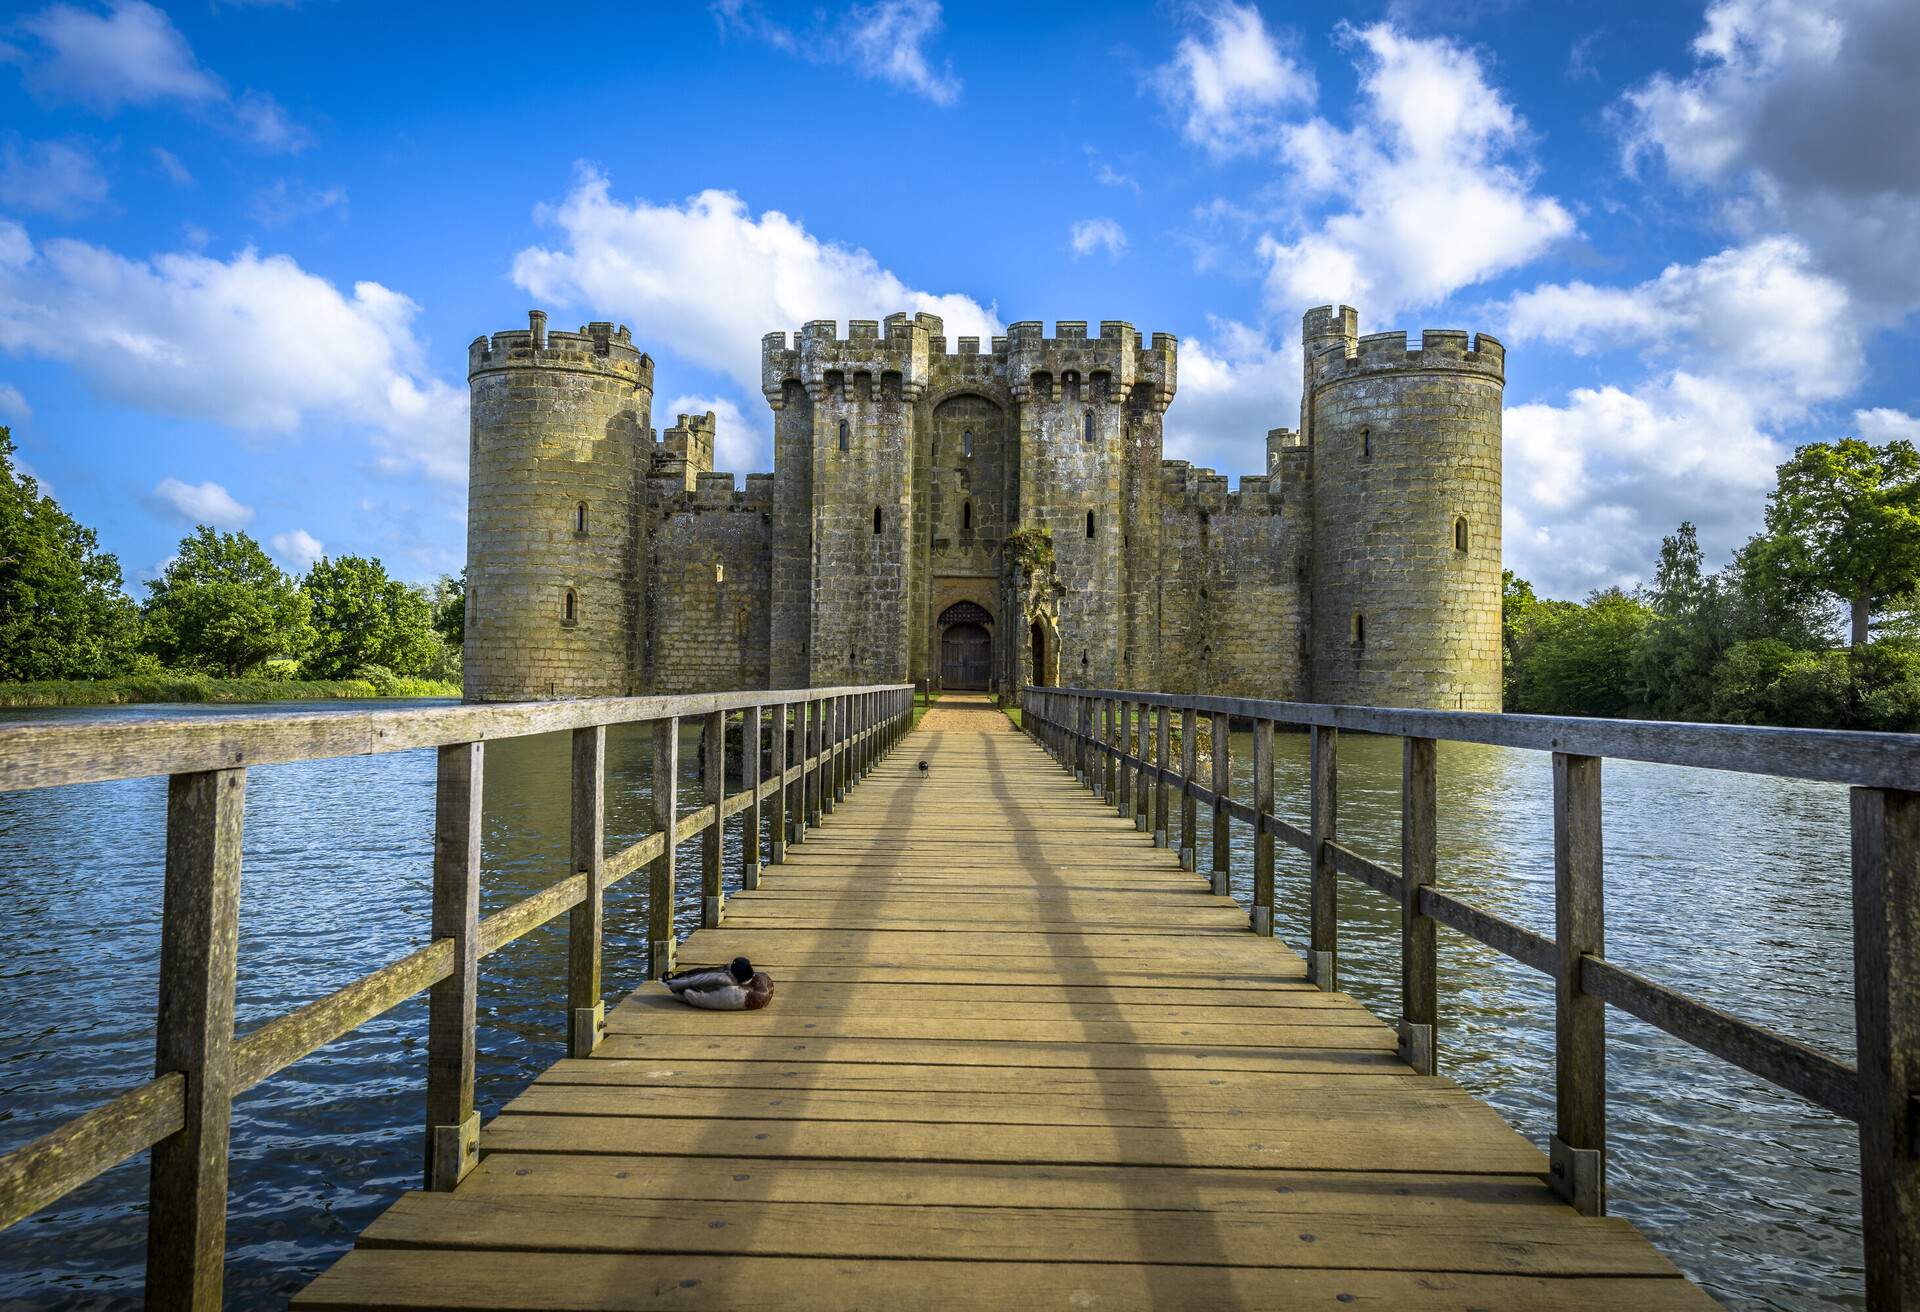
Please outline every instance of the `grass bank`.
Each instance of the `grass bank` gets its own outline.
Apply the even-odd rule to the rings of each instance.
[[[920,721],[926,713],[939,698],[941,694],[937,692],[922,694],[916,694],[913,707],[912,717],[912,726],[917,727]]]
[[[121,705],[147,703],[237,703],[394,697],[458,697],[462,691],[458,683],[396,677],[377,681],[359,678],[313,681],[254,678],[223,679],[187,674],[165,674],[111,679],[0,683],[0,708],[42,708]]]

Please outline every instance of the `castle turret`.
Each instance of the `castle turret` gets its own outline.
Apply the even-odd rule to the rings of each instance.
[[[593,322],[577,333],[547,332],[545,313],[532,311],[529,328],[476,339],[469,348],[471,420],[464,687],[468,701],[624,694],[631,690],[637,633],[642,631],[634,497],[651,461],[650,418],[654,363],[632,345],[628,328]]]
[[[1352,310],[1323,308],[1308,312],[1303,333],[1307,359],[1301,423],[1309,446],[1313,484],[1312,698],[1317,701],[1442,709],[1501,709],[1501,457],[1504,348],[1494,337],[1428,329],[1418,348],[1409,349],[1404,331],[1350,338]]]

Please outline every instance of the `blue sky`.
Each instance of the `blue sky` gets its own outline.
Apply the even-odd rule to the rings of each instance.
[[[1920,308],[1920,8],[1905,0],[1717,0],[1712,5],[1431,0],[1346,4],[941,5],[932,0],[789,7],[744,1],[551,13],[534,6],[84,2],[13,8],[0,24],[0,410],[28,467],[121,558],[131,582],[150,576],[196,519],[249,530],[293,569],[320,551],[376,554],[413,580],[458,568],[464,552],[465,343],[544,306],[559,324],[622,320],[657,361],[655,425],[688,408],[720,412],[722,468],[767,469],[770,424],[757,384],[759,335],[806,321],[933,308],[957,335],[1023,319],[1121,319],[1181,337],[1180,392],[1168,417],[1168,452],[1233,474],[1260,472],[1266,429],[1297,422],[1300,313],[1328,300],[1355,303],[1365,331],[1451,327],[1493,332],[1508,343],[1506,562],[1557,596],[1645,575],[1661,535],[1689,517],[1719,559],[1755,530],[1773,467],[1795,443],[1847,434],[1920,437],[1915,315]]]

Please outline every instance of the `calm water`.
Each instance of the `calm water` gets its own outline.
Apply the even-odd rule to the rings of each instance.
[[[1851,974],[1846,795],[1842,788],[1609,761],[1607,768],[1608,955],[1699,997],[1851,1057]],[[1613,1012],[1609,1058],[1612,1203],[1722,1299],[1739,1308],[1860,1307],[1855,1144],[1849,1126]],[[0,1150],[11,1149],[149,1075],[159,926],[164,780],[0,795],[0,1119]],[[249,777],[238,1010],[243,1031],[338,987],[426,942],[434,754],[411,753],[255,769]],[[327,1265],[383,1206],[418,1181],[425,1003],[416,999],[264,1083],[235,1106],[228,1274],[229,1307],[275,1307]],[[1440,744],[1441,884],[1534,928],[1551,933],[1551,769],[1543,754]],[[1441,933],[1441,1069],[1493,1102],[1522,1132],[1543,1145],[1552,1123],[1550,982],[1446,930]],[[144,1250],[144,1155],[0,1237],[0,1307],[136,1307]],[[488,746],[483,914],[562,878],[567,863],[567,739],[551,736]],[[479,1102],[489,1117],[563,1050],[565,918],[481,963]],[[1399,741],[1349,736],[1341,744],[1341,838],[1391,865],[1398,862]],[[1359,885],[1341,882],[1343,985],[1386,1017],[1397,1013],[1398,909]],[[646,830],[650,743],[641,731],[609,734],[609,844],[628,842]],[[637,985],[644,965],[645,892],[636,878],[609,893],[606,963],[609,993]],[[1306,823],[1306,738],[1283,734],[1276,744],[1279,809]],[[1282,848],[1280,930],[1303,941],[1305,865]],[[697,858],[691,845],[681,854],[682,926],[697,918]],[[683,746],[682,803],[701,804],[691,737]],[[1251,839],[1237,831],[1235,893],[1246,899]],[[1237,792],[1244,797],[1251,744],[1236,737]],[[200,713],[170,706],[116,712],[131,718]],[[728,832],[729,872],[737,867],[738,832]]]

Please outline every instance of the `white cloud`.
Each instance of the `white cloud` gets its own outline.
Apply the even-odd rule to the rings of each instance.
[[[152,491],[159,504],[171,509],[184,523],[207,524],[224,529],[238,529],[254,519],[254,509],[240,503],[220,484],[210,481],[192,485],[170,476],[161,480]]]
[[[712,411],[715,416],[715,470],[743,475],[748,472],[771,470],[773,457],[771,415],[763,404],[753,404],[745,411],[731,398],[715,395],[681,395],[670,400],[656,416],[656,425],[662,432],[682,414],[695,415]]]
[[[1582,353],[1617,345],[1646,346],[1668,369],[1684,364],[1705,376],[1742,385],[1761,413],[1796,413],[1806,403],[1843,396],[1861,377],[1861,341],[1846,288],[1817,270],[1807,249],[1792,239],[1776,237],[1725,250],[1694,265],[1672,264],[1656,278],[1629,288],[1600,288],[1583,282],[1543,286],[1512,299],[1508,330],[1517,342],[1544,341],[1567,345]]]
[[[199,63],[187,41],[163,11],[144,0],[112,0],[104,13],[59,2],[21,20],[18,26],[38,42],[37,55],[15,49],[5,61],[24,65],[27,87],[42,101],[77,104],[101,116],[111,116],[123,108],[173,104],[202,113],[225,112],[232,130],[264,150],[294,152],[311,143],[305,131],[292,123],[271,96],[250,89],[235,97],[223,81]]]
[[[1342,25],[1342,39],[1361,50],[1361,99],[1350,129],[1341,130],[1322,117],[1288,127],[1281,134],[1283,152],[1301,192],[1323,196],[1340,208],[1319,224],[1290,238],[1268,235],[1259,242],[1271,304],[1290,311],[1309,304],[1344,300],[1380,317],[1438,302],[1455,291],[1525,264],[1574,231],[1573,218],[1555,198],[1535,194],[1520,155],[1527,127],[1503,94],[1489,83],[1476,56],[1447,40],[1410,38],[1386,23],[1356,29]]]
[[[1853,421],[1856,433],[1862,439],[1878,444],[1900,439],[1920,444],[1920,417],[1897,409],[1886,407],[1867,408],[1853,411]]]
[[[1181,341],[1179,359],[1179,396],[1166,415],[1165,442],[1167,458],[1184,459],[1231,474],[1257,473],[1266,470],[1265,437],[1268,429],[1297,426],[1302,367],[1300,342],[1288,339],[1276,346],[1263,331],[1236,321],[1214,318],[1205,335]]]
[[[32,410],[22,393],[12,385],[0,384],[0,418],[5,418],[23,421],[31,418]]]
[[[167,101],[195,104],[224,100],[226,93],[220,81],[199,65],[186,40],[163,11],[140,0],[116,0],[104,14],[66,4],[55,4],[19,24],[44,46],[44,57],[29,68],[28,86],[45,99],[77,102],[100,114],[111,114],[126,105],[145,106]]]
[[[1127,249],[1127,239],[1124,231],[1116,221],[1106,218],[1093,218],[1075,221],[1070,228],[1070,247],[1075,257],[1080,258],[1104,249],[1110,259],[1117,260]]]
[[[1920,7],[1907,0],[1714,0],[1692,45],[1695,67],[1683,78],[1659,73],[1625,94],[1620,105],[1627,165],[1655,156],[1683,183],[1721,192],[1723,218],[1743,235],[1787,230],[1807,244],[1823,267],[1849,284],[1862,308],[1886,319],[1920,309],[1920,161],[1909,126],[1920,119]]]
[[[84,242],[56,238],[36,247],[22,227],[0,219],[0,351],[65,360],[101,392],[143,410],[215,421],[254,435],[293,434],[312,421],[368,429],[391,469],[420,469],[451,482],[464,479],[467,437],[466,392],[431,375],[413,325],[419,307],[404,295],[370,281],[356,283],[350,296],[282,254],[265,256],[250,248],[227,260],[177,251],[142,262]]]
[[[724,32],[737,31],[816,64],[849,64],[865,77],[885,82],[945,107],[958,102],[964,85],[945,60],[938,69],[926,49],[943,28],[942,7],[938,0],[876,0],[870,4],[850,6],[837,20],[830,21],[817,9],[812,27],[802,32],[768,16],[757,0],[717,0],[709,6]]]
[[[337,185],[321,189],[312,187],[304,182],[281,178],[271,185],[256,190],[249,203],[248,213],[258,222],[267,227],[278,227],[299,219],[320,215],[332,210],[344,217],[349,199],[345,188]]]
[[[106,203],[109,192],[108,182],[91,153],[70,143],[50,141],[24,143],[9,138],[0,149],[0,203],[15,210],[41,213],[62,217],[73,217]]]
[[[302,528],[288,532],[275,533],[271,539],[271,546],[283,567],[294,573],[302,573],[325,554],[324,543]]]
[[[559,227],[565,240],[558,248],[528,247],[513,262],[514,283],[539,299],[645,325],[648,334],[688,360],[731,377],[752,395],[760,394],[760,344],[764,333],[821,318],[880,318],[897,311],[934,313],[943,318],[947,335],[990,337],[1003,330],[993,312],[965,295],[931,293],[910,288],[866,251],[819,240],[794,219],[775,210],[753,217],[737,194],[707,190],[679,205],[612,199],[606,177],[587,170],[562,204],[541,216]]]
[[[1197,11],[1201,31],[1182,37],[1171,62],[1154,73],[1153,86],[1179,120],[1183,136],[1219,157],[1260,150],[1272,143],[1279,128],[1277,112],[1295,104],[1311,104],[1316,91],[1312,74],[1283,51],[1256,8],[1226,0]]]
[[[192,174],[174,154],[163,147],[156,146],[151,149],[154,160],[164,175],[177,186],[192,186],[194,181]]]

